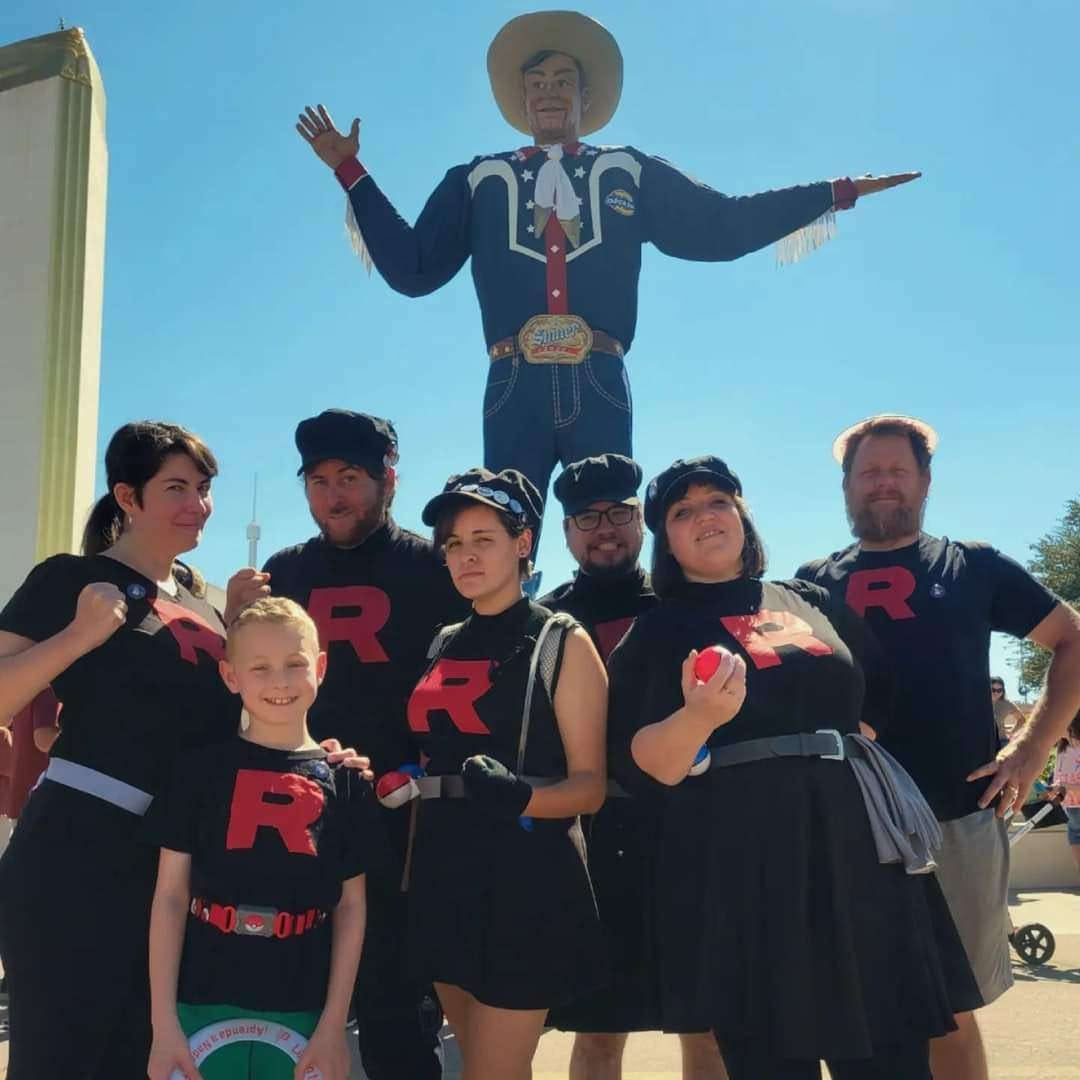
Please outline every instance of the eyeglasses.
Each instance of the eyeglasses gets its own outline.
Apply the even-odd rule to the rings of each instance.
[[[511,497],[505,492],[493,489],[487,486],[470,483],[459,487],[455,490],[462,493],[474,493],[490,499],[502,507],[507,508],[516,515],[524,515],[524,509],[518,500]]]
[[[621,526],[629,523],[634,519],[635,507],[619,504],[604,510],[585,510],[578,513],[569,515],[579,530],[584,531],[592,531],[599,527],[601,520],[605,519],[613,526]]]

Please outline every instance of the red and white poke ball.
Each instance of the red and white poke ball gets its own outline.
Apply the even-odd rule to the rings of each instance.
[[[377,780],[375,788],[377,799],[382,806],[392,809],[398,809],[421,795],[415,779],[406,772],[396,770],[384,774]]]
[[[693,669],[695,677],[702,683],[708,682],[719,668],[722,658],[728,654],[727,650],[717,644],[701,650],[695,660]]]
[[[711,764],[711,754],[707,746],[702,746],[697,753],[688,771],[687,775],[692,777],[702,775],[708,771]]]

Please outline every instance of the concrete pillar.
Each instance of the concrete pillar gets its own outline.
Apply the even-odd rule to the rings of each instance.
[[[107,174],[104,88],[82,29],[70,29],[0,47],[0,605],[6,601],[34,563],[53,553],[78,550],[83,523],[93,501],[96,455]]]

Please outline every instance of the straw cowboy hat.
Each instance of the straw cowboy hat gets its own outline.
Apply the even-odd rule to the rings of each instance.
[[[571,11],[542,11],[519,16],[507,22],[497,34],[488,50],[487,63],[493,94],[504,117],[511,126],[526,134],[531,133],[522,108],[522,67],[529,58],[542,51],[551,50],[571,56],[581,63],[589,90],[590,106],[583,114],[580,135],[587,135],[603,127],[613,116],[621,95],[623,67],[622,55],[613,36],[601,23],[585,15]]]

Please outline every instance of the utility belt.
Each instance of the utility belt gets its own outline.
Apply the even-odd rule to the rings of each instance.
[[[581,364],[591,352],[600,352],[622,358],[625,351],[621,342],[602,331],[592,329],[579,315],[545,314],[531,317],[517,334],[503,339],[490,346],[489,357],[492,362],[505,358],[521,355],[529,364],[555,364],[574,365]]]
[[[107,802],[137,816],[145,815],[153,800],[153,795],[132,785],[87,766],[61,758],[53,757],[49,761],[44,775],[45,779],[82,792]]]
[[[305,933],[321,925],[330,914],[323,909],[311,908],[303,912],[291,913],[268,907],[240,905],[223,905],[197,898],[192,898],[189,908],[191,916],[225,933],[234,933],[242,936],[274,938],[282,940]]]

